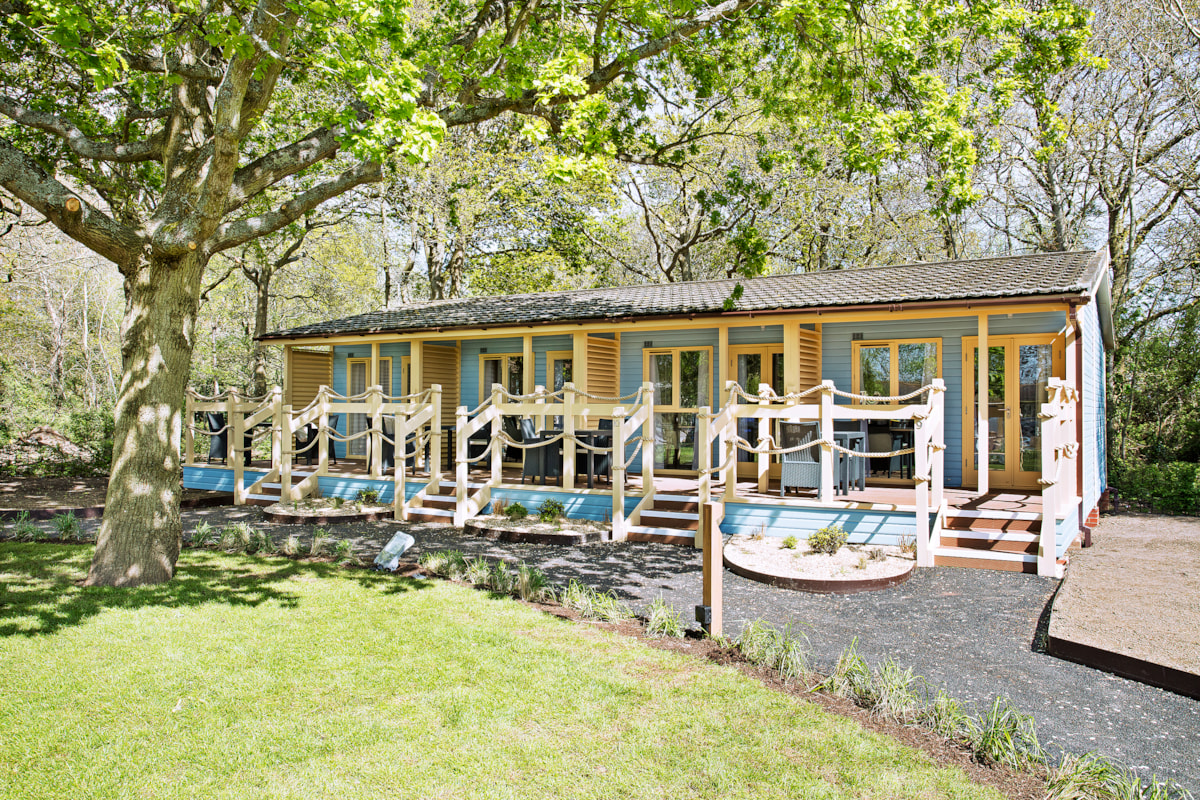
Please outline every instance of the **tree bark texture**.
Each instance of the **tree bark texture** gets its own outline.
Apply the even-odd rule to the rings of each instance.
[[[131,272],[126,284],[127,303],[123,327],[123,375],[116,402],[113,461],[106,499],[106,507],[86,585],[132,586],[165,582],[173,577],[183,538],[179,505],[183,473],[180,455],[184,401],[192,357],[202,266],[199,255],[190,255],[176,261],[152,259]]]

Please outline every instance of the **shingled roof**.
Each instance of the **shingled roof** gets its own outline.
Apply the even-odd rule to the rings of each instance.
[[[267,334],[262,339],[290,339],[373,333],[399,333],[435,330],[496,328],[570,322],[719,314],[738,282],[745,289],[734,307],[737,312],[811,309],[844,306],[885,305],[930,301],[1039,296],[1086,295],[1096,283],[1097,271],[1105,261],[1102,252],[1079,251],[780,275],[740,280],[732,279],[524,294],[493,297],[474,297],[417,303]]]

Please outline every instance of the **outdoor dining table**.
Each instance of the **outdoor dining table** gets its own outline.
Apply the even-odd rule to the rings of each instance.
[[[839,452],[837,462],[838,470],[837,489],[842,494],[848,495],[849,490],[852,486],[860,490],[865,490],[866,463],[864,458],[850,455]],[[834,436],[835,442],[842,447],[859,452],[865,452],[865,445],[866,435],[859,431],[835,431]]]
[[[576,429],[574,432],[575,436],[590,446],[600,446],[596,443],[604,437],[612,436],[612,431],[603,429]],[[593,488],[594,476],[594,466],[598,453],[590,450],[579,450],[587,455],[586,461],[587,465],[587,485],[589,489]],[[563,434],[566,430],[558,429],[550,429],[542,432],[542,437],[547,440]]]

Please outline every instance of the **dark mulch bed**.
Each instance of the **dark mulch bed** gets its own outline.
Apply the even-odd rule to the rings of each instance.
[[[22,512],[28,512],[31,519],[46,520],[57,514],[71,510],[80,518],[96,518],[102,516],[108,481],[106,476],[92,477],[76,477],[6,478],[0,479],[0,519],[14,519]],[[182,506],[190,508],[204,507],[230,502],[232,497],[229,493],[183,489]]]

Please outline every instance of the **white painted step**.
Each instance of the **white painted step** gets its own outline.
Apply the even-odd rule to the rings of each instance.
[[[950,508],[947,512],[947,518],[982,519],[1011,520],[1041,520],[1042,514],[1035,512],[1019,512],[987,509],[977,510]]]
[[[634,532],[642,534],[675,537],[679,537],[694,538],[694,531],[669,528],[661,528],[635,525],[630,527],[630,532]]]
[[[444,509],[435,507],[421,506],[422,507],[410,508],[410,512],[413,513],[452,519],[454,515],[454,511],[450,509]]]
[[[1032,542],[1039,541],[1040,533],[1025,531],[962,530],[943,529],[941,535],[946,538],[969,539],[991,541]]]
[[[963,548],[943,546],[934,549],[934,555],[940,556],[966,558],[979,560],[1002,561],[1033,563],[1037,563],[1037,556],[1033,554],[980,550],[969,548]]]
[[[686,512],[652,509],[643,509],[642,514],[671,519],[686,520],[690,521],[694,520],[698,520],[698,513],[694,512]]]

